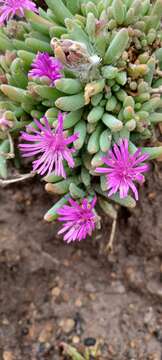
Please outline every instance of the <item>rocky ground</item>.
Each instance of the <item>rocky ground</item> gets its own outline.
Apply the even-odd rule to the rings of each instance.
[[[66,345],[64,345],[65,352],[60,351],[62,342],[70,344],[83,354],[86,350],[86,359],[129,360],[162,360],[162,226],[162,197],[161,186],[162,182],[159,172],[155,167],[154,178],[150,175],[145,187],[141,190],[140,203],[132,212],[121,208],[118,223],[113,254],[106,256],[102,253],[110,233],[111,221],[104,222],[102,239],[97,233],[96,239],[88,239],[79,244],[67,245],[57,235],[57,225],[44,223],[43,216],[54,200],[43,191],[43,185],[34,180],[27,182],[20,186],[14,186],[0,189],[0,359],[7,360],[61,360],[70,359],[66,353]],[[74,360],[81,360],[81,358],[74,357]]]

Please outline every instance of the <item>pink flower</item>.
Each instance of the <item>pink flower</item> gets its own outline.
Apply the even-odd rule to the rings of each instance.
[[[63,66],[59,60],[51,56],[47,53],[42,53],[38,52],[38,53],[32,64],[32,70],[30,70],[28,74],[29,78],[43,78],[49,82],[49,84],[53,86],[55,84],[55,80],[56,80],[62,77],[61,71],[63,68]]]
[[[92,232],[95,228],[96,219],[96,215],[94,211],[94,209],[96,202],[97,198],[95,196],[91,203],[85,198],[83,199],[81,204],[79,204],[75,201],[71,199],[69,199],[69,204],[71,205],[65,205],[56,212],[61,216],[57,219],[64,222],[62,229],[57,233],[60,234],[66,233],[64,236],[64,240],[68,243],[72,242],[73,241],[79,241],[86,238],[88,234],[90,237],[92,234]]]
[[[5,131],[9,129],[10,128],[12,128],[13,124],[13,122],[9,120],[5,117],[5,114],[0,112],[0,130]]]
[[[46,117],[44,117],[45,125],[43,126],[38,120],[34,120],[39,130],[33,128],[31,125],[27,127],[28,131],[32,132],[32,134],[26,132],[22,132],[21,139],[22,139],[30,143],[23,143],[19,145],[20,150],[22,151],[23,157],[28,157],[36,155],[40,155],[33,163],[33,171],[35,171],[41,175],[47,174],[49,175],[53,170],[57,176],[61,176],[66,178],[66,175],[63,162],[65,159],[67,162],[69,167],[74,168],[74,162],[72,154],[76,149],[67,147],[78,138],[78,134],[73,134],[72,136],[66,137],[63,131],[63,116],[61,111],[58,116],[58,123],[57,128],[53,131],[50,126]]]
[[[0,25],[1,25],[6,21],[10,20],[11,19],[16,15],[22,17],[24,17],[24,10],[30,10],[34,12],[37,12],[36,4],[32,1],[28,0],[0,0]]]
[[[130,188],[133,192],[136,200],[138,200],[138,192],[136,187],[134,183],[136,181],[141,184],[144,182],[144,176],[142,173],[146,172],[149,169],[147,164],[140,164],[150,157],[148,154],[142,154],[139,148],[133,155],[129,153],[128,146],[129,144],[127,139],[122,139],[124,140],[120,140],[119,144],[113,146],[113,150],[110,150],[107,155],[103,160],[107,167],[96,168],[96,172],[103,173],[107,174],[107,187],[109,191],[108,196],[112,195],[119,191],[120,197],[121,199],[126,197],[128,194]]]

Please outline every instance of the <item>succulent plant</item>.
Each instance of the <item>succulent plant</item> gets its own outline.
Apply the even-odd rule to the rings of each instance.
[[[0,22],[7,21],[5,26],[0,28],[0,103],[0,176],[7,178],[6,162],[13,150],[12,146],[22,130],[20,149],[24,157],[37,156],[33,162],[33,170],[44,176],[47,191],[62,197],[45,215],[46,221],[53,221],[57,218],[65,224],[59,233],[66,233],[63,238],[68,242],[85,238],[87,234],[91,235],[95,227],[100,227],[100,219],[94,208],[96,201],[104,212],[116,222],[117,212],[115,203],[132,208],[137,204],[138,192],[134,182],[142,184],[144,180],[144,172],[148,171],[148,165],[143,163],[149,159],[153,159],[162,154],[162,147],[152,146],[156,141],[156,125],[162,121],[162,33],[160,21],[162,16],[162,0],[158,0],[153,4],[148,0],[46,0],[48,10],[38,9],[26,0],[23,11],[17,8],[5,18],[0,9]],[[1,0],[5,6],[11,6],[11,0]],[[13,19],[13,15],[22,16],[21,20]]]

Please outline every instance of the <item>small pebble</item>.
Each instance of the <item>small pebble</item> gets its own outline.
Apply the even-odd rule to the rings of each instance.
[[[53,331],[53,325],[49,322],[47,322],[44,326],[40,334],[38,339],[40,343],[44,343],[48,341],[50,338]]]
[[[147,326],[155,322],[156,321],[153,308],[151,307],[149,307],[146,312],[144,318],[144,325]]]
[[[89,338],[85,338],[84,341],[84,345],[88,347],[90,346],[94,346],[96,343],[96,339],[92,337],[87,337]]]
[[[90,300],[95,301],[96,299],[96,294],[92,293],[90,293],[89,296]]]
[[[162,299],[162,288],[161,284],[152,280],[150,281],[149,281],[147,285],[147,289],[152,295],[156,295],[157,296],[161,299]]]
[[[57,297],[60,295],[61,291],[62,290],[58,287],[54,287],[51,292],[52,294],[52,296]]]
[[[76,344],[74,345],[79,344],[80,340],[81,339],[77,336],[73,336],[72,340],[73,344]]]
[[[2,321],[2,324],[5,325],[9,325],[9,320],[6,318],[5,317]]]
[[[4,351],[3,354],[3,360],[14,360],[12,352],[8,351]]]
[[[140,271],[130,266],[129,265],[126,269],[125,274],[128,281],[130,287],[131,286],[133,288],[138,288],[142,290],[143,290],[145,286],[145,282],[144,275],[142,272],[143,271]]]
[[[156,196],[156,192],[150,192],[148,195],[148,199],[150,200],[154,200]]]
[[[136,341],[135,340],[131,340],[130,343],[130,345],[131,349],[135,349],[137,344],[136,345]]]
[[[110,276],[112,279],[116,279],[117,277],[116,273],[112,272],[111,272]]]
[[[113,355],[112,356],[116,355],[116,352],[112,345],[111,344],[108,346],[108,350],[109,354]]]
[[[64,319],[60,321],[59,325],[62,329],[64,333],[68,334],[73,330],[75,325],[75,321],[73,319],[69,318],[65,319]]]
[[[65,267],[69,267],[70,266],[70,262],[68,260],[64,260],[63,263],[63,264]]]
[[[76,298],[75,305],[77,307],[82,307],[82,302],[80,298],[78,298],[77,300]]]

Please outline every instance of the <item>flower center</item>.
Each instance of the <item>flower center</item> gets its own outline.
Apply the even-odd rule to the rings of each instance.
[[[63,151],[65,147],[65,144],[63,136],[60,134],[55,134],[51,135],[52,136],[46,138],[46,144],[50,152],[51,151],[53,152],[58,151]]]
[[[82,215],[80,217],[79,224],[82,225],[83,225],[87,223],[92,220],[93,216],[94,215],[90,214],[87,210],[87,213],[84,209],[83,212],[79,215]],[[89,205],[90,207],[90,204]]]
[[[123,171],[123,176],[126,176],[127,174],[127,172],[125,168]]]
[[[123,180],[126,180],[131,177],[131,166],[128,164],[118,164],[117,171],[118,176]]]

